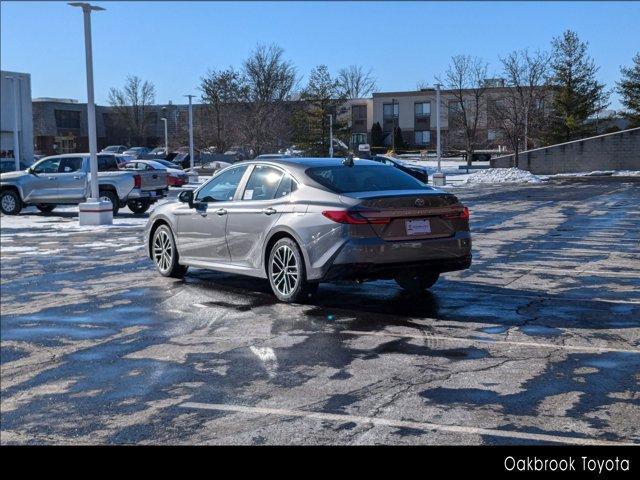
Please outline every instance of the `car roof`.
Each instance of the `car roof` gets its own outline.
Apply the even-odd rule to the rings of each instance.
[[[304,174],[307,169],[313,167],[339,167],[350,168],[343,165],[343,158],[332,158],[288,157],[290,158],[266,159],[256,159],[233,163],[233,166],[242,165],[250,165],[261,164],[278,166],[289,170],[295,174]],[[355,165],[362,166],[369,165],[384,168],[392,168],[375,161],[362,159],[354,159]]]

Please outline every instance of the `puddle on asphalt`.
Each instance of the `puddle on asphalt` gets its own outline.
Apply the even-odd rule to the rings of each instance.
[[[528,335],[533,336],[537,336],[548,337],[557,336],[562,334],[562,330],[558,328],[554,328],[546,326],[538,325],[527,325],[529,326],[520,327],[518,330]]]

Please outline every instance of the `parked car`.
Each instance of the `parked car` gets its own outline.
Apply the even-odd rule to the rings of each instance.
[[[52,156],[44,158],[25,171],[0,174],[0,208],[3,213],[9,215],[18,215],[24,206],[35,205],[41,212],[51,212],[58,204],[76,204],[84,202],[88,196],[90,187],[89,153],[79,153]],[[136,213],[144,213],[150,205],[168,194],[167,173],[155,171],[148,172],[120,170],[115,155],[109,154],[98,154],[98,181],[100,198],[111,201],[115,215],[121,207],[126,205]]]
[[[249,161],[227,167],[197,189],[180,192],[177,202],[164,203],[153,210],[145,229],[144,244],[159,273],[169,277],[183,277],[190,266],[235,273],[268,279],[274,294],[280,301],[293,302],[303,300],[317,289],[319,283],[338,279],[371,280],[393,278],[403,289],[418,293],[434,284],[442,272],[466,269],[471,265],[471,237],[469,229],[469,211],[454,195],[428,186],[397,168],[369,160],[357,160],[293,158],[270,161]]]
[[[237,146],[233,146],[228,150],[224,152],[224,156],[230,157],[232,163],[243,161],[252,158],[251,151],[244,147]]]
[[[5,173],[15,171],[15,160],[11,158],[2,158],[0,161],[0,173]],[[20,161],[19,166],[21,170],[25,170],[29,167],[24,162]]]
[[[184,169],[190,168],[191,165],[188,147],[181,147],[175,151],[170,153],[165,159],[174,163]],[[201,153],[198,149],[194,149],[194,166],[200,164],[200,159]]]
[[[121,154],[128,150],[128,147],[123,145],[111,145],[113,146],[108,146],[103,149],[102,149],[100,153],[114,153]]]
[[[143,155],[147,154],[150,150],[146,147],[132,147],[122,152],[124,155],[128,155],[136,159],[140,158],[141,155]]]
[[[231,163],[220,161],[215,161],[194,167],[194,171],[199,175],[206,176],[211,176],[216,172],[231,165]]]
[[[168,178],[168,185],[180,187],[189,182],[189,175],[182,170],[176,167],[176,165],[164,160],[135,160],[129,162],[124,165],[124,169],[128,170],[145,171],[166,171]]]
[[[396,168],[410,175],[424,183],[428,183],[428,170],[424,167],[406,162],[388,155],[376,155],[371,158],[371,160],[385,164]]]
[[[167,157],[166,149],[163,147],[157,147],[145,153],[138,156],[138,159],[149,159],[153,160],[164,159]]]

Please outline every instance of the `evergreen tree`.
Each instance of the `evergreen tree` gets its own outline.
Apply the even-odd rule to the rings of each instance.
[[[395,130],[395,151],[401,150],[405,148],[406,147],[400,126],[397,126]]]
[[[598,82],[596,76],[598,69],[593,60],[587,53],[587,43],[581,41],[575,32],[567,29],[562,36],[554,38],[552,43],[553,51],[551,66],[552,70],[551,83],[553,90],[552,112],[546,137],[549,143],[558,143],[583,138],[593,132],[593,127],[587,120],[606,108],[609,94],[604,90],[604,84]]]
[[[294,141],[296,145],[306,151],[307,155],[327,156],[329,149],[329,114],[333,115],[333,133],[335,138],[339,137],[345,126],[343,121],[337,118],[336,113],[338,109],[346,100],[343,94],[339,91],[338,82],[332,78],[326,65],[319,65],[311,71],[308,83],[301,95],[302,104],[294,119]]]
[[[379,122],[375,122],[372,126],[371,133],[371,147],[382,147],[384,144],[384,136],[382,128]]]
[[[633,66],[629,67],[622,67],[621,70],[622,77],[620,82],[617,82],[617,90],[621,97],[621,101],[626,110],[621,114],[630,121],[632,127],[636,127],[640,126],[640,52],[633,57]]]

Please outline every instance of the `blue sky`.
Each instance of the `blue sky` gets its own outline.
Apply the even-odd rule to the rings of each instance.
[[[412,90],[420,80],[433,82],[434,76],[444,71],[452,55],[463,53],[482,57],[488,61],[493,72],[499,74],[499,57],[515,49],[547,49],[553,37],[570,27],[589,43],[589,53],[600,67],[598,78],[612,88],[619,77],[619,65],[630,64],[634,54],[640,50],[640,3],[628,2],[281,2],[94,2],[108,10],[92,14],[96,102],[106,104],[109,87],[122,85],[127,74],[136,74],[155,83],[158,103],[184,103],[184,93],[198,93],[199,78],[210,68],[237,67],[257,43],[276,43],[284,48],[286,57],[295,63],[300,77],[304,78],[313,66],[326,63],[333,73],[345,65],[358,64],[372,69],[380,90]],[[81,12],[63,2],[1,2],[1,69],[32,73],[32,97],[42,96],[86,99],[83,34]],[[619,108],[618,98],[613,95],[611,108]]]

